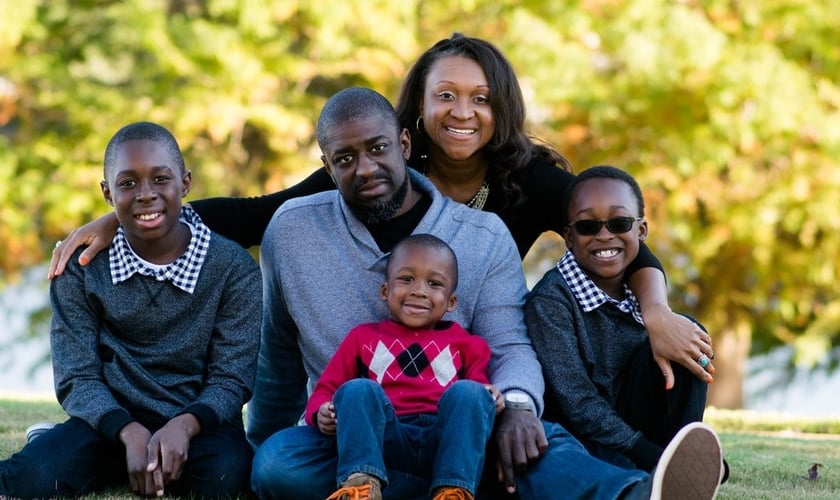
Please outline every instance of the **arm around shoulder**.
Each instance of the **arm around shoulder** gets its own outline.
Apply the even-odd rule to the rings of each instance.
[[[210,228],[245,247],[258,246],[274,213],[286,200],[312,194],[336,188],[323,166],[297,184],[283,190],[270,194],[257,197],[243,198],[223,197],[192,201],[191,206],[198,212],[202,219]]]

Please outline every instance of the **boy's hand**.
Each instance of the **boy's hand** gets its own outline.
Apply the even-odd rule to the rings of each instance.
[[[495,404],[495,411],[497,416],[505,409],[505,405],[504,398],[498,389],[493,386],[494,385],[486,384],[484,386],[488,391],[493,399]]]
[[[48,278],[52,279],[62,273],[74,252],[79,246],[89,245],[79,256],[79,263],[83,266],[87,265],[97,253],[108,248],[117,230],[118,222],[114,213],[109,213],[74,230],[63,240],[57,243],[49,265]]]
[[[148,455],[148,446],[151,433],[143,426],[136,422],[131,422],[122,428],[118,437],[124,445],[126,450],[127,471],[131,490],[143,496],[149,496],[155,493],[154,477],[147,471]]]
[[[324,402],[319,408],[316,417],[318,429],[325,435],[335,435],[336,433],[337,421],[333,402]]]
[[[154,481],[155,495],[159,497],[164,495],[164,486],[169,483],[180,478],[184,465],[188,459],[190,439],[199,433],[200,427],[197,419],[191,414],[187,413],[175,417],[151,436],[148,447],[148,461],[146,467],[146,471],[152,474]]]

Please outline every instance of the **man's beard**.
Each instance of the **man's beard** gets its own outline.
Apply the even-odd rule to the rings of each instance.
[[[379,201],[369,205],[348,204],[355,216],[359,218],[364,224],[377,224],[389,220],[399,211],[403,204],[407,195],[408,189],[408,175],[406,175],[404,181],[389,200]]]

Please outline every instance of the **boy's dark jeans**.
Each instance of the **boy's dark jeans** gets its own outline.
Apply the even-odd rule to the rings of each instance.
[[[124,447],[107,439],[79,418],[72,417],[38,437],[7,460],[0,461],[0,495],[25,498],[72,497],[83,495],[109,487],[129,484]],[[179,496],[191,494],[202,497],[234,497],[241,494],[248,494],[251,464],[253,452],[246,440],[241,423],[218,426],[193,438],[190,443],[189,456],[180,479],[166,486],[166,494]]]

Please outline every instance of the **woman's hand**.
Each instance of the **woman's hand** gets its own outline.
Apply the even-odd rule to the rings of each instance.
[[[75,250],[80,246],[89,245],[79,256],[80,265],[85,266],[101,251],[108,248],[116,233],[119,224],[114,213],[110,213],[80,227],[71,232],[67,237],[56,244],[50,263],[48,274],[48,278],[52,279],[62,273]]]
[[[710,336],[695,323],[686,317],[675,313],[664,307],[650,309],[644,313],[645,325],[648,331],[651,348],[655,361],[663,373],[666,383],[666,391],[674,387],[674,377],[670,362],[672,361],[680,363],[701,380],[711,384],[715,368],[711,360],[715,357]],[[708,360],[705,366],[701,365],[703,355]]]
[[[671,365],[672,361],[678,362],[701,380],[709,383],[713,382],[714,366],[711,361],[714,357],[710,335],[688,318],[673,312],[668,305],[666,284],[664,275],[658,268],[648,267],[637,270],[629,277],[628,284],[638,299],[654,358],[665,379],[666,391],[673,388],[675,380]]]

